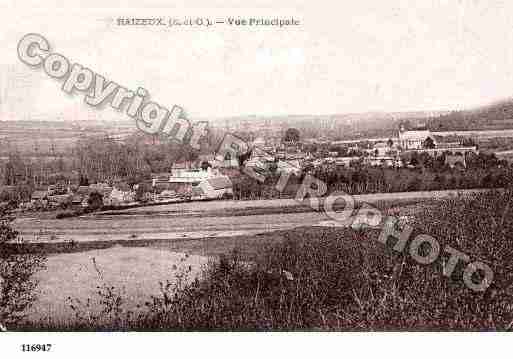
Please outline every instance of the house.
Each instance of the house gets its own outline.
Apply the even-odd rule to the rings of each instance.
[[[193,197],[200,197],[211,199],[216,199],[221,198],[225,196],[233,196],[233,185],[229,177],[221,175],[219,176],[212,177],[202,181],[198,184],[193,186],[192,193]]]

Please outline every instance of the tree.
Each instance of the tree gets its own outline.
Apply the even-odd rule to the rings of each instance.
[[[4,210],[0,210],[0,326],[8,329],[24,319],[26,311],[32,304],[36,298],[36,293],[37,281],[34,277],[35,273],[44,268],[45,264],[45,257],[41,255],[22,253],[21,250],[19,234],[10,226],[13,219],[8,212]]]
[[[427,149],[433,149],[435,148],[435,144],[433,139],[431,137],[427,137],[424,141],[423,143],[423,147]]]
[[[89,184],[88,178],[87,177],[82,175],[81,173],[79,176],[79,186],[88,186]]]
[[[135,201],[145,202],[146,201],[145,194],[146,192],[150,192],[152,188],[145,183],[140,183],[139,185],[138,183],[135,193]]]
[[[17,154],[9,154],[8,162],[5,164],[4,177],[4,183],[7,185],[13,185],[17,184],[18,180],[26,173],[26,166],[22,158]]]
[[[100,209],[103,205],[103,195],[100,193],[96,191],[93,192],[89,194],[88,203],[90,209],[92,210],[96,210]]]
[[[286,130],[285,135],[283,139],[284,142],[293,143],[299,142],[300,138],[300,131],[294,128],[290,128]]]
[[[212,165],[207,161],[202,161],[201,166],[202,170],[207,171],[205,170],[209,170],[207,169],[212,167]]]

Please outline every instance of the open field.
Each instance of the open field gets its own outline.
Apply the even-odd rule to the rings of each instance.
[[[492,191],[445,201],[422,199],[412,200],[376,201],[376,207],[395,214],[412,216],[413,234],[428,233],[440,243],[441,248],[453,247],[468,254],[470,258],[490,264],[494,273],[492,287],[487,292],[477,293],[468,289],[462,279],[462,266],[448,278],[442,273],[447,253],[441,254],[438,260],[430,265],[421,265],[408,256],[410,251],[398,254],[377,241],[379,230],[356,230],[340,227],[326,227],[304,223],[293,228],[234,236],[122,241],[81,241],[73,248],[57,243],[40,245],[49,253],[47,269],[38,273],[40,296],[28,314],[28,321],[18,328],[32,330],[103,330],[115,328],[119,330],[198,330],[301,329],[368,330],[475,330],[481,328],[508,328],[511,303],[508,283],[510,251],[497,252],[491,243],[501,243],[508,249],[511,221],[508,215],[510,191]],[[202,207],[206,217],[193,216],[194,220],[228,218],[216,216],[219,204],[211,202]],[[321,215],[317,212],[293,212],[282,216]],[[235,213],[256,210],[243,204]],[[262,214],[253,216],[244,213],[231,219],[266,216]],[[117,216],[110,212],[88,217]],[[267,202],[269,210],[275,209]],[[150,219],[155,213],[146,215]]]
[[[346,228],[318,226],[328,219],[325,213],[317,212],[292,200],[272,200],[268,201],[222,201],[187,203],[131,209],[123,211],[108,211],[76,218],[37,221],[25,218],[16,222],[32,250],[48,253],[47,268],[37,274],[39,282],[37,301],[27,313],[31,328],[46,327],[64,329],[89,320],[96,325],[101,325],[101,312],[105,307],[98,293],[102,292],[112,299],[123,298],[118,307],[124,314],[138,315],[149,309],[144,306],[163,292],[160,283],[178,283],[181,274],[187,273],[186,282],[200,277],[205,265],[215,258],[237,251],[243,260],[252,261],[259,256],[262,248],[282,242],[287,238],[322,238],[327,235],[337,237],[351,245]],[[355,196],[356,203],[368,202],[385,211],[393,207],[397,215],[410,215],[436,204],[436,199],[455,197],[457,191],[429,192],[398,194],[382,194]],[[43,224],[45,231],[40,236],[41,243],[26,237],[30,230],[35,231]]]
[[[34,305],[28,312],[28,320],[35,322],[42,323],[50,321],[56,325],[74,320],[75,314],[71,307],[71,303],[82,311],[89,312],[92,316],[100,311],[100,304],[94,301],[87,304],[87,298],[96,298],[97,291],[104,285],[115,288],[117,294],[122,295],[125,301],[121,306],[123,310],[137,311],[139,306],[160,293],[159,283],[174,279],[179,274],[190,268],[189,279],[193,279],[198,276],[202,268],[208,261],[207,257],[177,253],[165,250],[146,248],[128,248],[118,246],[108,249],[55,255],[48,257],[47,268],[36,275],[39,281],[38,292],[38,298]]]
[[[145,241],[159,241],[213,237],[221,237],[254,234],[303,226],[313,226],[330,219],[325,213],[314,211],[309,207],[292,199],[282,199],[278,200],[193,202],[136,208],[119,211],[100,212],[80,217],[59,219],[18,218],[14,225],[26,242],[51,244],[96,242],[103,249],[103,242],[117,243]],[[466,191],[449,191],[415,192],[357,195],[353,197],[356,203],[387,203],[390,207],[406,203],[412,204],[455,196],[459,193],[474,193],[479,190],[468,190]]]
[[[78,218],[36,221],[24,218],[17,224],[22,226],[44,224],[58,239],[43,244],[31,242],[32,249],[49,254],[46,269],[36,274],[39,281],[37,300],[27,314],[27,320],[40,326],[59,327],[63,328],[84,319],[85,312],[92,317],[98,316],[103,307],[97,292],[113,287],[113,295],[125,298],[119,309],[137,314],[145,311],[144,303],[161,294],[160,283],[170,282],[175,283],[178,275],[188,269],[188,280],[198,278],[204,265],[210,260],[237,250],[244,259],[251,260],[256,257],[261,246],[282,241],[285,234],[300,235],[305,231],[314,232],[336,232],[343,229],[333,228],[309,227],[325,220],[327,215],[312,210],[291,200],[278,201],[200,202],[103,212]],[[409,198],[393,202],[406,212],[418,206],[420,201],[427,205],[429,201]],[[382,201],[375,204],[380,208],[390,207],[391,202]],[[145,233],[132,238],[128,233],[133,229]],[[69,238],[76,239],[76,243],[70,244]],[[200,223],[205,229],[198,230]],[[26,228],[23,236],[27,239]],[[82,317],[76,318],[78,312]]]
[[[320,237],[325,234],[339,236],[341,241],[350,245],[350,239],[345,237],[345,228],[301,227],[298,228],[254,235],[242,235],[230,237],[205,238],[171,241],[150,241],[135,245],[131,242],[102,249],[87,250],[73,253],[52,254],[48,256],[46,268],[37,274],[38,285],[36,302],[27,312],[27,321],[31,324],[25,329],[36,329],[40,327],[47,327],[65,329],[90,320],[96,326],[105,319],[107,323],[110,318],[102,318],[101,312],[105,307],[101,300],[107,298],[98,296],[100,291],[105,294],[111,289],[113,298],[124,298],[119,308],[125,314],[129,312],[135,317],[142,314],[148,309],[145,304],[151,302],[152,297],[159,297],[162,293],[161,283],[178,284],[181,276],[188,283],[202,276],[202,271],[211,260],[237,251],[242,259],[251,261],[258,257],[260,250],[266,246],[279,243],[290,237],[300,238],[306,234]]]

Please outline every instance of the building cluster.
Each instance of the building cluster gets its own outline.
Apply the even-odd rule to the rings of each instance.
[[[34,210],[60,208],[70,206],[78,206],[86,208],[92,205],[112,206],[136,204],[135,200],[136,194],[135,189],[124,182],[119,182],[114,184],[101,183],[97,183],[85,186],[64,186],[62,185],[50,186],[45,190],[36,190],[31,195],[30,201],[21,203],[18,209],[25,210]],[[95,195],[98,202],[94,203]]]
[[[92,207],[97,208],[101,207],[106,208],[112,207],[116,208],[146,204],[157,204],[170,203],[191,200],[203,200],[227,198],[233,196],[233,187],[229,176],[223,174],[217,169],[209,167],[204,169],[199,168],[185,169],[174,168],[171,172],[166,173],[154,174],[150,180],[131,185],[125,182],[107,183],[96,183],[88,185],[76,186],[53,185],[44,190],[36,190],[30,195],[30,200],[19,204],[18,210],[22,211],[29,210],[49,210],[59,208],[64,208],[72,206],[86,208]]]
[[[445,163],[451,167],[458,165],[466,168],[466,158],[469,153],[477,153],[477,146],[465,146],[459,143],[451,143],[437,140],[437,136],[425,128],[406,129],[401,126],[396,137],[387,138],[340,141],[333,141],[314,139],[304,139],[300,142],[292,143],[270,144],[260,137],[254,140],[252,144],[253,148],[252,155],[245,165],[253,168],[257,171],[265,171],[273,168],[277,173],[284,172],[297,174],[306,168],[316,168],[326,166],[334,166],[351,167],[357,165],[364,166],[397,168],[415,166],[407,160],[413,156],[424,153],[434,158],[444,157]]]
[[[423,153],[435,158],[444,156],[445,164],[451,167],[466,167],[466,158],[469,153],[477,153],[477,146],[464,146],[459,143],[444,142],[425,128],[407,129],[400,127],[397,137],[390,138],[341,141],[333,141],[313,139],[278,141],[274,138],[257,137],[250,144],[251,150],[244,162],[245,167],[251,169],[257,174],[282,173],[299,175],[303,172],[318,168],[348,167],[361,166],[395,168],[415,166],[407,159]],[[154,174],[152,179],[128,186],[127,182],[105,183],[97,183],[85,186],[50,186],[45,190],[39,190],[32,193],[31,200],[20,205],[20,210],[41,209],[70,206],[94,207],[119,207],[146,204],[158,204],[189,200],[201,200],[227,198],[233,196],[232,177],[240,175],[240,158],[220,157],[215,154],[201,155],[193,162],[182,162],[173,164],[170,172]]]

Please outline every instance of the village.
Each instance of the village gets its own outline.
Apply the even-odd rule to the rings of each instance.
[[[359,140],[331,141],[312,138],[301,139],[298,129],[290,128],[282,138],[274,136],[265,137],[259,136],[249,143],[251,149],[245,159],[230,158],[230,154],[220,158],[216,153],[198,155],[195,161],[182,161],[173,163],[169,171],[151,174],[151,178],[132,184],[122,180],[88,183],[87,179],[79,178],[76,182],[58,183],[32,191],[29,201],[22,201],[16,205],[15,212],[45,211],[70,208],[81,209],[75,213],[104,209],[110,209],[201,200],[213,200],[233,198],[233,180],[240,176],[242,167],[263,175],[270,173],[278,175],[284,173],[298,177],[311,171],[341,168],[360,168],[414,169],[419,167],[419,158],[430,158],[438,161],[447,168],[464,171],[470,156],[478,156],[479,152],[476,144],[467,139],[457,142],[447,142],[424,127],[406,129],[402,126],[398,129],[396,137]],[[2,201],[0,206],[9,206],[9,201]],[[1,188],[4,193],[10,190],[9,186]]]

